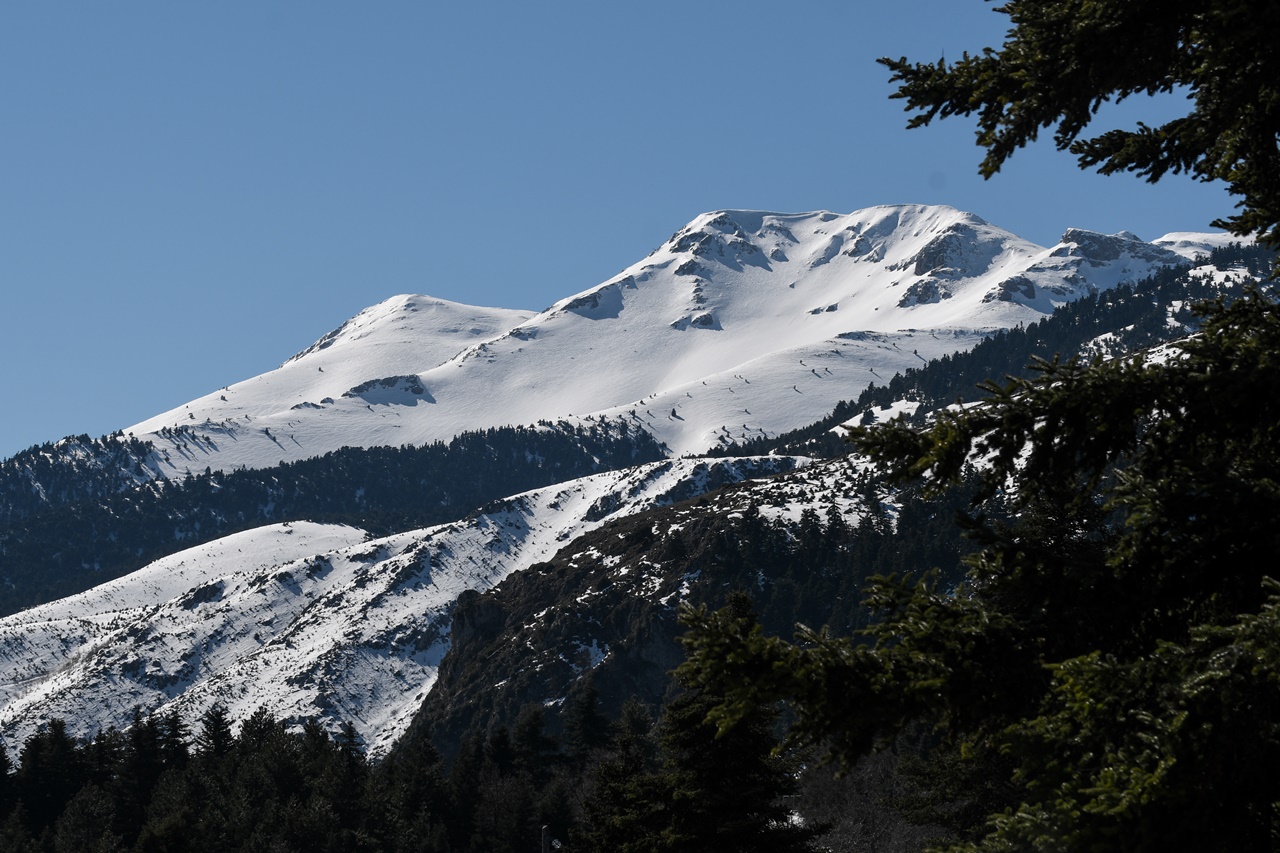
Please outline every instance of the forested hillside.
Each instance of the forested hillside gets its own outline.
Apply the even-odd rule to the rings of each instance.
[[[672,691],[670,672],[681,660],[679,602],[723,606],[730,591],[745,591],[768,631],[788,633],[798,621],[848,634],[865,625],[870,617],[860,595],[871,573],[908,571],[922,565],[937,566],[958,579],[962,544],[948,537],[955,513],[967,504],[962,493],[937,502],[913,493],[886,494],[883,484],[869,474],[833,462],[766,481],[737,485],[692,501],[618,520],[574,541],[552,560],[511,576],[490,593],[463,595],[455,609],[451,648],[441,666],[440,675],[407,737],[430,737],[447,757],[469,736],[500,726],[512,727],[524,706],[571,703],[588,688],[598,695],[602,711],[614,718],[631,698],[659,708]],[[547,723],[554,732],[562,729],[565,720],[553,714]]]
[[[176,481],[152,480],[128,490],[50,504],[0,525],[0,615],[68,595],[127,573],[173,551],[274,522],[306,520],[346,523],[380,535],[457,519],[487,502],[528,489],[663,458],[664,453],[650,435],[622,421],[573,426],[566,423],[536,427],[503,427],[464,435],[422,447],[347,449],[271,469],[204,473]],[[41,482],[52,488],[68,471],[49,472]],[[111,483],[110,472],[104,468],[104,483]]]
[[[85,500],[103,500],[155,478],[158,474],[151,462],[155,450],[149,443],[116,433],[97,439],[82,435],[32,447],[0,462],[0,524],[8,524],[53,506]]]

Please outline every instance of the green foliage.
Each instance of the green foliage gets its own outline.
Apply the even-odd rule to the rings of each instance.
[[[1150,655],[1129,659],[1095,652],[1051,666],[1054,684],[1037,715],[1008,727],[1004,748],[1016,761],[1027,786],[1025,801],[992,818],[993,834],[971,850],[1001,850],[1114,849],[1117,839],[1123,839],[1128,850],[1273,850],[1280,788],[1275,768],[1280,754],[1280,600],[1275,582],[1267,582],[1273,595],[1259,613],[1246,613],[1228,626],[1199,625],[1186,645],[1162,641]],[[1060,752],[1063,744],[1072,744],[1069,754]]]
[[[208,758],[220,758],[229,752],[234,742],[229,715],[223,706],[216,704],[205,711],[200,718],[200,732],[196,738],[197,755]]]
[[[1280,8],[1268,0],[1216,0],[1212,2],[1100,2],[1093,0],[1009,0],[995,10],[1009,16],[1012,26],[1003,47],[965,56],[957,62],[917,63],[882,58],[914,116],[908,127],[926,125],[936,117],[977,115],[977,143],[988,151],[979,171],[987,178],[996,173],[1012,154],[1052,126],[1055,145],[1076,155],[1082,168],[1096,167],[1102,174],[1132,171],[1154,182],[1167,174],[1188,173],[1204,181],[1225,181],[1243,212],[1213,224],[1241,235],[1259,232],[1272,245],[1280,244],[1280,161],[1275,142],[1280,123],[1280,62],[1271,37],[1280,25]],[[1137,95],[1187,93],[1188,112],[1156,128],[1139,122],[1133,130],[1113,129],[1092,137],[1083,136],[1104,103]]]
[[[46,443],[32,447],[0,462],[0,524],[8,524],[53,505],[95,498],[101,499],[123,492],[150,477],[147,465],[152,464],[154,450],[151,444],[116,433],[97,439],[84,435],[68,437],[56,443]]]
[[[666,705],[657,727],[657,763],[650,759],[652,752],[644,747],[649,734],[634,707],[616,728],[611,755],[596,768],[590,797],[584,807],[587,819],[574,841],[586,850],[631,853],[662,851],[721,851],[738,853],[812,850],[817,829],[793,821],[787,798],[796,793],[797,764],[781,755],[773,728],[777,716],[761,708],[753,709],[720,732],[707,716],[722,698],[697,689],[683,692]],[[744,624],[755,620],[749,601],[743,593],[735,593],[724,613]]]
[[[959,768],[936,779],[1005,774],[983,803],[987,817],[960,828],[957,850],[1269,850],[1280,827],[1280,779],[1273,771],[1280,735],[1275,726],[1280,649],[1273,584],[1280,548],[1274,521],[1280,510],[1280,308],[1256,291],[1237,302],[1210,306],[1202,332],[1158,356],[1091,364],[1042,362],[1039,377],[990,386],[985,404],[940,413],[933,427],[919,432],[901,423],[853,430],[856,444],[900,481],[922,479],[932,491],[951,489],[979,472],[981,485],[964,529],[978,544],[963,584],[951,588],[931,578],[881,577],[871,584],[868,601],[881,615],[859,640],[800,628],[793,643],[779,640],[729,614],[689,610],[687,680],[725,697],[711,713],[723,727],[780,698],[794,706],[793,743],[826,745],[846,765],[922,722],[940,732],[932,759]]]
[[[564,734],[570,755],[575,761],[583,762],[592,751],[604,745],[608,739],[609,722],[599,707],[599,690],[589,681],[582,691],[572,698],[565,715]]]

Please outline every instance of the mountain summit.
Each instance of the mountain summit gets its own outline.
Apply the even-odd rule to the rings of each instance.
[[[536,313],[464,306],[424,296],[401,295],[369,308],[275,370],[206,395],[126,430],[160,449],[165,473],[268,466],[351,446],[404,445],[446,440],[465,430],[559,418],[630,417],[677,453],[699,452],[731,440],[771,435],[814,421],[860,388],[945,353],[968,348],[992,330],[1038,319],[1062,303],[1184,260],[1214,241],[1182,235],[1168,248],[1123,233],[1109,236],[1072,228],[1056,247],[1042,248],[969,214],[942,206],[879,206],[843,215],[827,212],[792,214],[729,210],[700,215],[644,259],[609,280]]]

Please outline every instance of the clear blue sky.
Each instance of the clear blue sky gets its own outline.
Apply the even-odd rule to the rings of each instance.
[[[361,309],[397,293],[419,292],[463,302],[535,309],[595,284],[642,257],[696,214],[718,208],[848,211],[881,203],[947,203],[1043,244],[1052,244],[1066,227],[1133,231],[1148,239],[1173,230],[1201,230],[1232,207],[1223,190],[1173,178],[1154,188],[1136,179],[1087,176],[1047,144],[1025,152],[999,177],[981,181],[971,123],[958,119],[908,133],[878,55],[930,60],[1000,43],[1008,21],[982,0],[734,2],[305,2],[144,3],[118,2],[6,3],[0,13],[0,457],[70,433],[100,435],[275,366]]]

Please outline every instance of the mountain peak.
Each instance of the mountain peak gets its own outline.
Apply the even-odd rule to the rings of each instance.
[[[397,446],[449,439],[464,431],[577,416],[626,417],[676,453],[701,452],[729,441],[786,431],[817,419],[838,402],[925,359],[970,346],[992,330],[1038,319],[1064,302],[1183,260],[1181,255],[1128,234],[1106,235],[1072,228],[1059,246],[1047,250],[962,210],[942,205],[880,205],[844,214],[823,210],[797,213],[728,209],[700,213],[645,259],[537,314],[468,306],[420,295],[402,294],[368,308],[271,373],[229,387],[133,427],[134,433],[161,441],[174,474],[206,467],[262,466],[328,452],[348,444]]]
[[[398,334],[394,327],[412,324],[417,332],[421,327],[432,328],[441,333],[477,336],[492,336],[497,326],[502,326],[521,314],[527,316],[528,312],[480,308],[426,295],[405,293],[393,296],[363,310],[339,327],[323,336],[309,347],[287,360],[286,365],[328,348],[364,338],[372,334]]]

